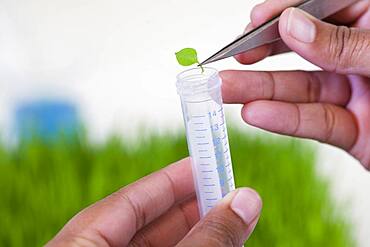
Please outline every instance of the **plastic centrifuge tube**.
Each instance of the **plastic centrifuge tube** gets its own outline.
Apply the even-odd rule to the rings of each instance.
[[[177,89],[181,99],[183,114],[186,130],[188,146],[191,158],[193,176],[201,218],[220,200],[235,188],[233,172],[225,118],[221,94],[221,84],[222,82],[217,70],[210,68],[205,68],[203,73],[200,68],[186,70],[177,76]]]

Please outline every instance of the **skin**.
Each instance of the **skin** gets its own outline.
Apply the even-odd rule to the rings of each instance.
[[[298,42],[287,30],[289,17],[294,10],[288,9],[282,14],[279,26],[282,41],[274,44],[262,47],[236,57],[239,62],[246,64],[257,62],[271,55],[292,51],[321,67],[324,71],[307,72],[303,71],[275,72],[225,71],[221,73],[223,80],[223,96],[226,103],[243,104],[242,117],[248,124],[282,134],[314,139],[335,145],[349,152],[360,161],[365,168],[370,169],[370,33],[364,29],[370,29],[370,18],[369,1],[365,0],[353,5],[327,19],[335,25],[328,24],[310,17],[317,30],[315,41],[308,43]],[[50,247],[63,246],[198,246],[241,246],[250,235],[258,221],[262,201],[252,189],[238,189],[227,196],[200,221],[195,198],[189,159],[180,161],[125,187],[82,211],[69,221],[59,233],[46,245]],[[297,0],[268,0],[254,8],[251,16],[252,22],[247,29],[258,26],[287,7],[297,3]],[[239,193],[244,193],[244,199],[239,205],[249,205],[254,202],[255,207],[246,207],[243,212],[233,209],[233,203]],[[346,25],[352,28],[340,27],[336,25]]]
[[[336,146],[345,150],[359,160],[366,169],[370,169],[370,30],[370,15],[369,0],[357,3],[327,19],[330,24],[318,20],[313,17],[309,17],[316,27],[316,37],[313,42],[307,43],[299,41],[288,32],[289,17],[294,9],[290,8],[284,11],[280,19],[279,28],[282,40],[274,44],[261,47],[235,57],[241,64],[250,64],[261,60],[266,57],[288,51],[293,51],[307,60],[320,67],[324,70],[310,72],[302,71],[278,71],[274,72],[236,71],[224,71],[220,74],[223,79],[223,95],[225,103],[238,104],[243,104],[242,116],[246,123],[273,132],[287,135],[313,139]],[[268,0],[254,8],[251,14],[252,23],[248,25],[247,29],[258,26],[287,7],[298,2],[297,0]]]
[[[176,246],[184,247],[191,246],[236,246],[240,247],[252,232],[258,220],[261,207],[261,201],[257,193],[250,189],[238,189],[227,196],[200,221],[191,172],[190,159],[187,158],[169,166],[138,181],[124,188],[83,210],[68,222],[64,227],[46,246],[50,247],[69,246],[77,247],[88,246]],[[252,200],[257,203],[255,208],[246,208],[251,220],[248,223],[231,209],[231,204],[236,194],[247,191],[246,204]]]

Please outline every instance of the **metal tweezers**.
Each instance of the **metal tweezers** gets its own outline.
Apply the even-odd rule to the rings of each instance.
[[[278,26],[280,15],[278,15],[255,29],[245,34],[234,41],[204,61],[199,65],[204,65],[242,53],[264,45],[273,43],[281,39],[279,33]],[[319,19],[324,19],[345,8],[360,0],[306,0],[299,3],[298,5],[292,6],[303,10]]]

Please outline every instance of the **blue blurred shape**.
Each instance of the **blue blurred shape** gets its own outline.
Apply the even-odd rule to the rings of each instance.
[[[17,136],[19,140],[28,140],[35,136],[47,141],[56,140],[61,134],[65,137],[71,137],[77,134],[77,132],[80,126],[78,114],[74,105],[68,102],[47,100],[40,100],[36,101],[30,102],[20,104],[16,109],[16,113],[15,117],[16,122],[15,124]]]

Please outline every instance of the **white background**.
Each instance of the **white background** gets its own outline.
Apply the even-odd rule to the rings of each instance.
[[[239,35],[249,21],[249,14],[252,7],[260,1],[246,0],[223,1],[199,0],[159,0],[155,1],[143,0],[130,1],[121,0],[0,0],[0,124],[5,135],[11,135],[10,129],[13,109],[18,102],[39,96],[67,98],[77,105],[93,139],[97,141],[103,140],[109,133],[118,132],[125,136],[134,136],[139,125],[159,131],[182,128],[182,117],[179,103],[174,84],[176,74],[182,70],[175,61],[174,52],[185,47],[195,47],[199,52],[200,59],[204,59]],[[321,173],[331,179],[335,197],[339,203],[346,206],[356,227],[355,232],[361,246],[370,246],[370,175],[363,170],[356,161],[340,150],[320,144],[318,165]],[[268,59],[253,66],[241,66],[232,59],[219,62],[214,65],[218,69],[240,69],[263,70],[296,69],[313,70],[314,66],[293,54]],[[243,124],[239,116],[240,106],[227,106],[229,115],[235,124]]]

